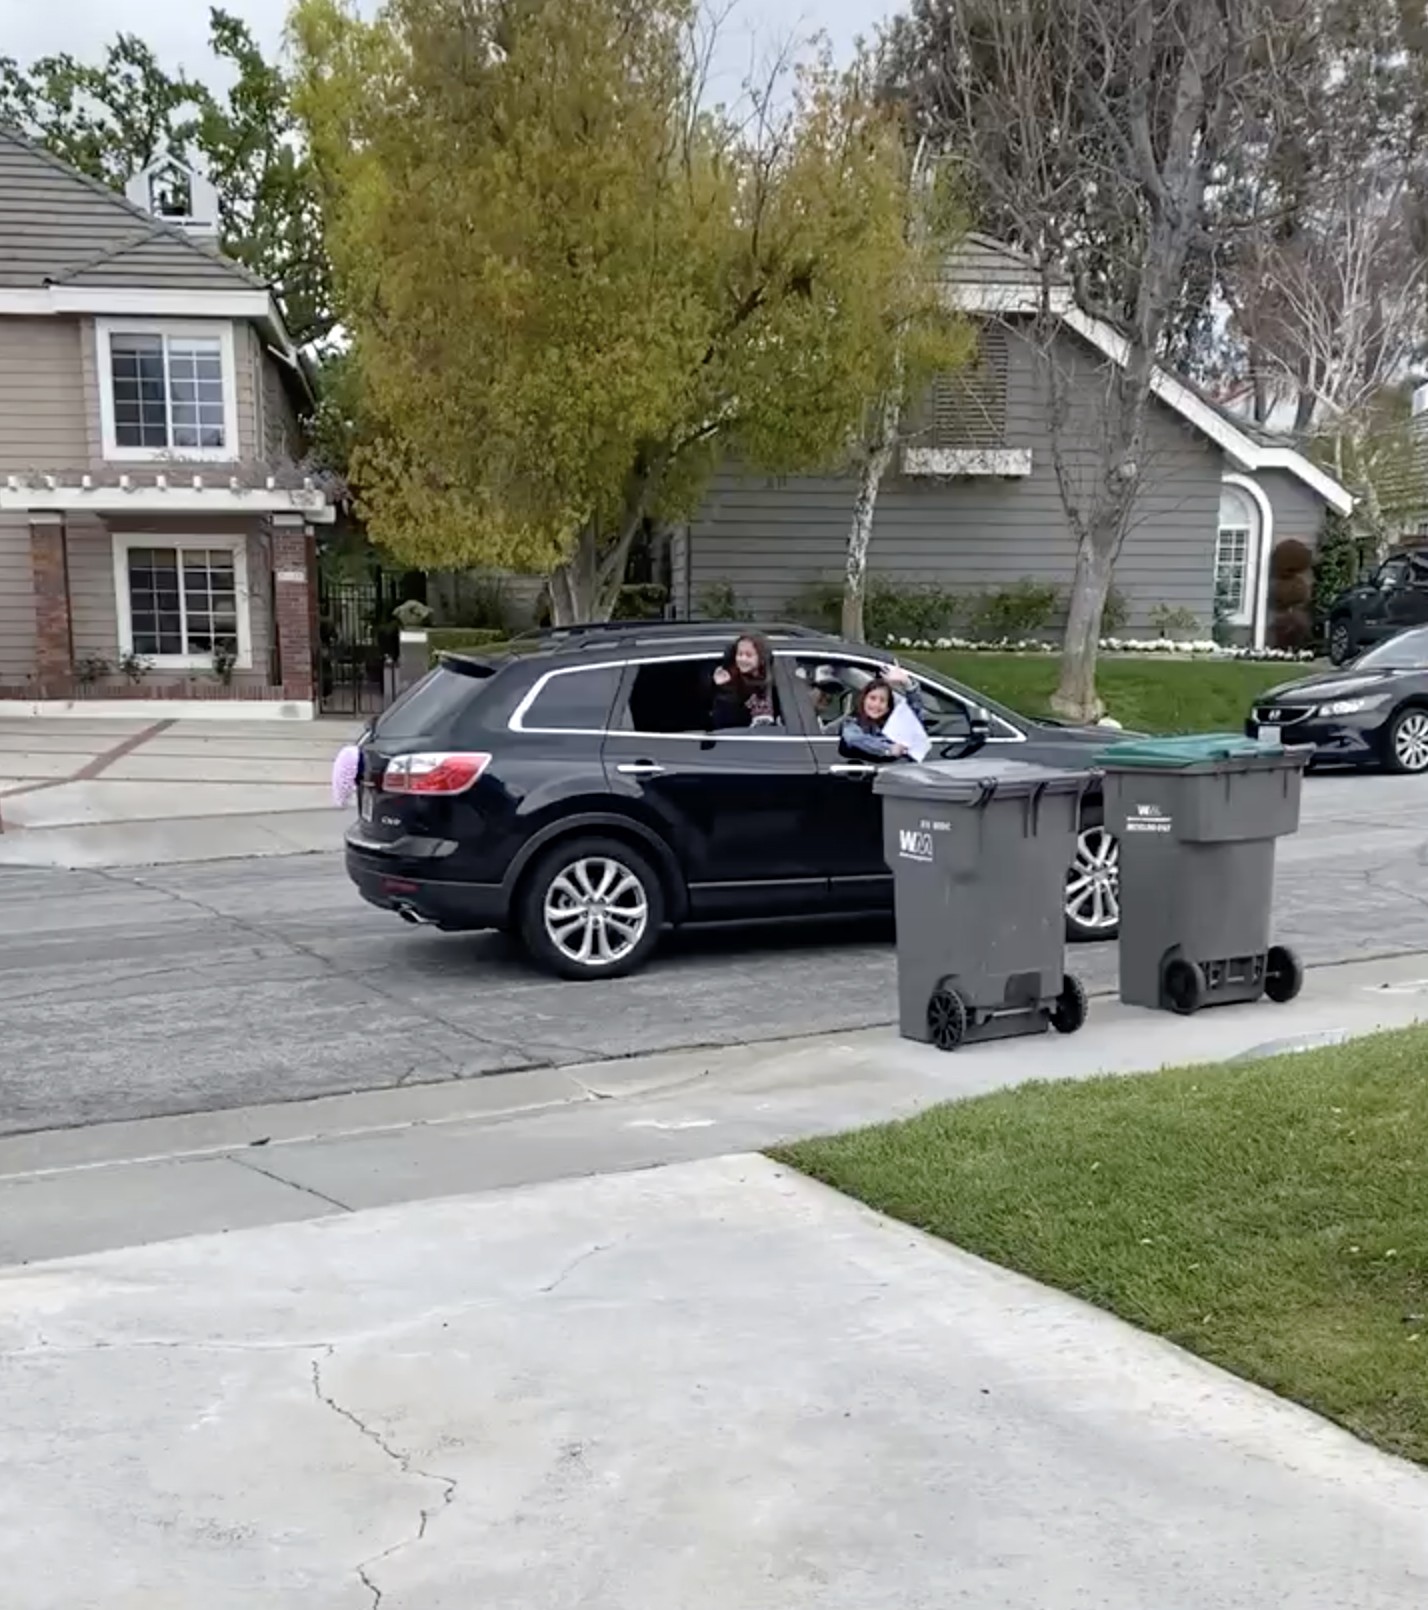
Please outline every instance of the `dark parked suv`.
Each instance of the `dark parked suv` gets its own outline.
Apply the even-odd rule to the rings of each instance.
[[[452,930],[500,928],[517,934],[540,965],[566,978],[614,977],[641,966],[668,925],[891,910],[893,877],[884,863],[876,764],[841,752],[836,727],[862,686],[893,658],[889,653],[795,627],[758,627],[774,649],[778,726],[710,731],[710,676],[740,627],[683,623],[630,624],[544,632],[528,651],[487,659],[451,654],[362,734],[358,821],[346,835],[346,867],[365,899],[410,921]],[[1054,764],[1085,765],[1106,732],[1030,722],[913,663],[925,704],[924,723],[941,754],[956,755],[981,743],[1000,756]],[[1067,890],[1068,931],[1073,938],[1114,938],[1119,917],[1117,844],[1102,828],[1099,795],[1089,798]]]
[[[1383,562],[1373,574],[1335,599],[1327,613],[1327,649],[1332,664],[1338,667],[1373,646],[1408,628],[1428,625],[1428,550],[1414,549],[1395,552]]]

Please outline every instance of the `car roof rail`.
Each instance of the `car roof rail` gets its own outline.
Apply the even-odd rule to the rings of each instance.
[[[535,628],[514,638],[512,642],[537,642],[543,647],[552,649],[677,640],[681,638],[712,638],[733,639],[746,633],[779,638],[822,639],[829,634],[802,624],[785,622],[759,623],[687,620],[629,620]]]

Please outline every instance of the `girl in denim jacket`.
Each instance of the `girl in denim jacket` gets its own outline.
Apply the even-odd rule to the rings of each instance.
[[[883,730],[894,708],[894,689],[900,692],[911,712],[921,720],[923,712],[923,702],[917,685],[902,667],[890,666],[864,688],[859,698],[856,712],[845,719],[840,730],[840,747],[845,751],[878,760],[908,759],[907,747],[886,737]]]

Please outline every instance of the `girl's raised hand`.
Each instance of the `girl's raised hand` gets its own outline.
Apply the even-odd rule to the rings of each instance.
[[[911,684],[912,679],[909,673],[904,668],[894,665],[890,665],[883,671],[883,679],[890,684],[897,687],[905,687]]]
[[[718,686],[724,686],[730,683],[731,677],[728,670],[721,666],[714,671],[712,679],[714,684]]]

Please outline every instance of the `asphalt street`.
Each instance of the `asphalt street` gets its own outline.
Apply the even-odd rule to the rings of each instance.
[[[535,975],[497,935],[451,936],[410,928],[360,903],[335,857],[311,855],[158,868],[76,872],[0,869],[0,1133],[226,1108],[667,1050],[870,1026],[891,1021],[894,957],[887,930],[814,928],[681,937],[640,977],[574,986]],[[1297,946],[1308,964],[1428,951],[1428,780],[1333,776],[1308,780],[1301,833],[1281,846],[1276,917],[1278,937]],[[1070,965],[1094,992],[1115,988],[1114,949],[1078,946]]]

